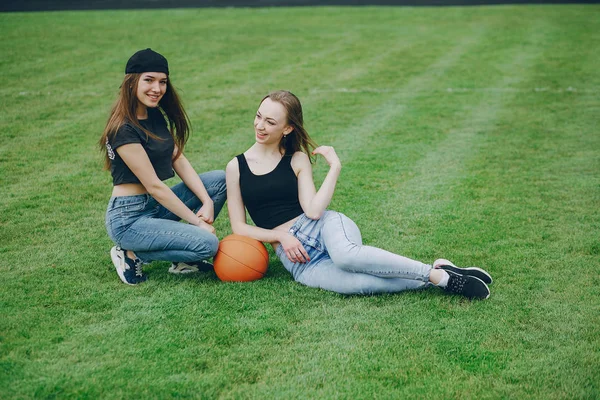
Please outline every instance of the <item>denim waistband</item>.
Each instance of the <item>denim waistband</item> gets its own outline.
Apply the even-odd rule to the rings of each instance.
[[[312,220],[306,216],[306,214],[302,213],[290,228],[288,232],[293,235],[307,222]]]
[[[303,224],[310,220],[303,212],[296,220],[292,226],[288,229],[288,233],[295,236],[296,232],[301,228]],[[275,250],[276,255],[280,258],[283,254],[283,248],[281,244],[278,244]]]
[[[304,214],[301,214],[288,231],[291,234],[297,238],[305,247],[308,246],[320,252],[326,251],[322,243],[321,238],[321,231],[324,221],[325,216],[332,212],[327,210],[320,219],[312,219]]]
[[[142,201],[148,201],[151,196],[148,194],[139,194],[141,195],[119,196],[114,196],[109,199],[108,207],[132,204],[138,203]]]
[[[324,260],[328,258],[328,254],[321,240],[321,231],[323,224],[323,218],[330,211],[326,211],[322,218],[315,220],[310,218],[304,214],[301,214],[288,231],[292,235],[298,239],[308,254],[311,261],[304,263],[296,263],[289,260],[281,245],[276,248],[276,254],[286,269],[291,272],[296,280],[306,268],[314,267]]]

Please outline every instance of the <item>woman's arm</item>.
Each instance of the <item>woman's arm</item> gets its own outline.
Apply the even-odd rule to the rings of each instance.
[[[312,172],[312,167],[309,159],[307,155],[301,152],[296,152],[293,157],[292,164],[293,169],[297,171],[298,181],[299,200],[303,210],[308,217],[312,219],[319,219],[330,204],[341,169],[341,163],[333,147],[327,146],[320,146],[313,151],[313,154],[319,154],[323,156],[331,167],[317,193],[315,187]]]
[[[174,194],[170,188],[159,179],[146,153],[141,144],[137,143],[132,143],[118,147],[116,151],[128,167],[133,172],[150,195],[158,201],[162,205],[182,219],[193,225],[203,228],[214,234],[214,228],[205,222],[200,218],[191,210]]]
[[[245,208],[241,194],[239,179],[240,176],[238,160],[235,158],[227,164],[226,171],[227,197],[227,204],[230,221],[233,233],[253,238],[263,242],[267,242],[272,243],[279,242],[289,258],[292,262],[306,262],[310,260],[306,251],[301,244],[295,237],[284,231],[272,230],[261,228],[247,224]]]
[[[227,204],[230,221],[233,233],[254,238],[260,241],[272,243],[279,242],[282,232],[261,228],[247,224],[246,217],[245,208],[241,194],[239,179],[239,165],[237,159],[233,158],[227,165],[226,170],[227,198]]]
[[[201,218],[206,222],[210,224],[214,223],[214,204],[200,178],[186,157],[181,153],[177,159],[173,161],[173,168],[177,174],[188,188],[199,198],[202,203],[202,206],[196,215]],[[177,154],[177,148],[175,148],[174,154]]]

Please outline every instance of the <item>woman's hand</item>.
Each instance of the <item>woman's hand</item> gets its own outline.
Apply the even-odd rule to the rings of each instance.
[[[214,235],[216,235],[216,231],[214,227],[206,222],[201,218],[199,218],[199,222],[195,226],[205,230]]]
[[[333,147],[329,146],[319,146],[311,153],[314,155],[319,154],[323,156],[330,166],[331,167],[341,168],[341,163]]]
[[[199,210],[196,214],[197,216],[205,222],[211,225],[214,221],[214,204],[211,199],[211,201],[203,203],[202,207]]]
[[[279,240],[280,244],[283,248],[289,260],[295,263],[297,262],[304,263],[310,261],[310,259],[306,251],[303,246],[298,239],[289,233],[285,233]]]

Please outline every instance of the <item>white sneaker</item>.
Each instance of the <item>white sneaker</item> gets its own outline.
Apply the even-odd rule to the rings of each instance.
[[[142,272],[142,264],[140,260],[134,260],[126,256],[126,252],[117,246],[112,247],[110,252],[112,261],[118,275],[121,281],[129,285],[135,285],[145,281],[147,278]]]
[[[182,262],[173,262],[170,267],[168,271],[169,273],[178,274],[184,274],[193,273],[201,271],[210,271],[214,269],[214,265],[205,260],[197,262],[188,262],[190,263]]]

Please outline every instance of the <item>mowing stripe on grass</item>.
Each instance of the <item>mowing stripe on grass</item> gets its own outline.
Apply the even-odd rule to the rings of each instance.
[[[455,45],[437,59],[420,74],[410,78],[400,90],[400,94],[396,93],[386,96],[382,96],[382,101],[373,109],[368,110],[369,118],[362,118],[358,125],[353,119],[341,130],[334,134],[334,140],[331,144],[343,154],[345,162],[351,161],[354,156],[358,154],[367,146],[377,145],[377,141],[371,144],[373,137],[387,128],[390,122],[404,113],[405,103],[410,101],[414,92],[414,98],[419,93],[417,89],[427,85],[453,66],[460,59],[461,55],[469,51],[477,42],[475,35],[461,38]],[[477,34],[483,34],[483,27]],[[410,93],[407,97],[404,93]]]
[[[171,277],[164,261],[145,267],[151,279],[142,287],[124,287],[116,277],[107,253],[110,243],[102,226],[102,214],[110,187],[108,175],[99,173],[94,144],[104,123],[115,87],[104,88],[121,77],[67,76],[49,86],[61,105],[37,95],[4,96],[2,156],[10,160],[6,187],[24,200],[2,214],[0,225],[3,283],[0,293],[0,398],[58,397],[349,398],[560,398],[595,398],[599,392],[598,272],[599,180],[598,94],[565,89],[599,88],[596,14],[600,9],[580,6],[538,6],[433,9],[285,10],[260,14],[246,10],[40,14],[14,17],[13,23],[1,27],[17,30],[0,48],[9,50],[1,66],[9,68],[7,93],[18,93],[17,66],[25,57],[16,46],[34,58],[56,51],[55,62],[91,48],[107,56],[89,61],[92,72],[123,63],[112,55],[145,44],[167,48],[177,61],[186,58],[186,75],[175,82],[186,90],[183,97],[199,107],[189,151],[194,166],[224,165],[230,154],[252,144],[251,117],[266,82],[295,91],[303,101],[309,130],[320,143],[336,145],[345,164],[332,207],[355,217],[368,241],[426,261],[440,252],[460,260],[486,261],[497,273],[490,301],[473,303],[432,290],[374,297],[347,297],[299,286],[280,265],[273,265],[266,279],[249,284],[224,284],[208,273],[187,277]],[[298,55],[299,66],[282,75],[268,53],[260,64],[261,43],[276,34],[283,62]],[[52,166],[55,181],[43,171],[39,181],[31,166],[41,166],[45,151],[58,152],[66,144],[74,154],[51,155],[49,163],[66,162],[65,171]],[[220,78],[216,69],[239,56],[253,59],[251,69]],[[42,76],[24,76],[28,90],[50,79],[60,63],[43,71],[26,63]],[[208,69],[215,91],[195,92],[204,67]],[[325,38],[338,49],[317,59],[309,56],[326,48]],[[438,155],[449,163],[447,170],[428,169]],[[143,38],[129,27],[142,21],[149,30]],[[456,160],[442,152],[446,144],[465,157]],[[201,51],[185,44],[213,40]],[[465,52],[453,48],[463,40],[470,44]],[[246,47],[256,37],[257,57]],[[326,169],[322,160],[314,167],[318,176]],[[81,79],[88,80],[82,93],[75,89]],[[218,218],[219,227],[229,229],[226,218]],[[91,107],[98,114],[77,118]],[[23,177],[23,189],[11,184]],[[435,189],[451,189],[446,198]],[[10,191],[0,202],[13,201]],[[239,85],[249,93],[234,93]],[[53,37],[53,25],[62,33]]]
[[[471,178],[470,166],[473,160],[480,158],[480,152],[485,144],[490,141],[490,133],[495,130],[499,119],[503,117],[505,106],[511,103],[518,92],[500,91],[491,93],[479,93],[471,95],[460,112],[465,114],[458,119],[454,119],[454,126],[424,154],[422,158],[410,167],[410,176],[404,180],[400,180],[387,191],[387,197],[380,196],[376,202],[382,218],[383,230],[393,229],[398,226],[402,236],[402,246],[416,252],[416,257],[429,257],[441,256],[436,248],[426,249],[420,248],[421,238],[405,232],[421,232],[425,234],[444,234],[446,219],[452,214],[457,201],[464,201],[464,195],[461,190],[462,182]],[[523,49],[518,42],[505,49],[497,50],[491,62],[495,62],[502,73],[487,81],[494,87],[506,87],[517,86],[527,81],[533,64],[543,54],[543,48]],[[535,42],[549,29],[539,23],[522,34],[530,41]],[[388,243],[394,247],[398,246],[397,238],[391,237]],[[452,101],[453,95],[445,95],[441,101]],[[454,226],[454,235],[460,234],[460,226]],[[478,100],[479,106],[473,107],[474,100]],[[446,243],[452,243],[453,239],[448,237]],[[402,213],[398,214],[397,207],[401,207]],[[422,227],[428,227],[426,231],[421,231]]]

